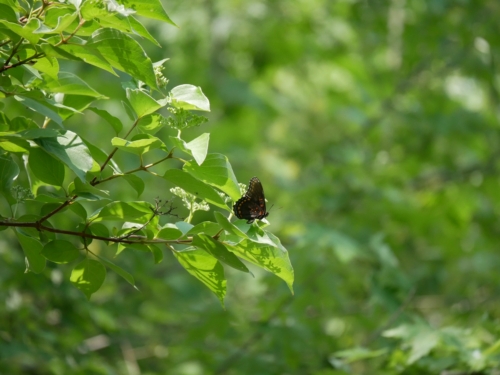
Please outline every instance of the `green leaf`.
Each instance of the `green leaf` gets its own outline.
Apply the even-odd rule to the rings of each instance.
[[[183,236],[183,233],[174,225],[170,223],[165,224],[155,237],[165,240],[174,240],[179,238]]]
[[[109,63],[115,68],[129,74],[134,78],[142,81],[152,88],[158,90],[151,60],[147,56],[145,52],[139,44],[129,36],[117,30],[107,28],[101,29],[95,32],[88,44],[90,48],[96,48]]]
[[[208,99],[203,93],[200,87],[192,86],[194,85],[185,84],[176,87],[172,89],[170,93],[172,98],[171,105],[177,108],[181,108],[187,110],[191,110],[210,111],[210,104]]]
[[[113,116],[107,111],[92,107],[87,108],[105,120],[112,126],[116,133],[117,134],[119,134],[123,128],[123,125],[121,121],[117,117]]]
[[[224,273],[224,269],[220,263],[212,256],[203,250],[194,250],[188,249],[183,251],[174,251],[173,253],[179,262],[188,272],[199,280],[209,288],[219,299],[222,305],[224,304],[224,298],[226,294],[226,281]]]
[[[183,169],[198,179],[217,188],[225,193],[234,201],[238,200],[241,195],[237,181],[231,166],[226,156],[219,154],[209,154],[201,165],[188,162],[184,164]]]
[[[85,221],[86,221],[87,217],[87,212],[85,208],[78,202],[74,202],[69,205],[69,209],[74,212],[74,213]]]
[[[103,56],[98,49],[84,43],[84,41],[77,38],[73,37],[70,44],[64,44],[57,47],[47,44],[43,44],[40,46],[45,53],[49,56],[55,57],[68,60],[73,60],[82,61],[88,64],[95,66],[108,72],[116,76],[118,76],[116,72],[113,69],[111,65]],[[75,42],[79,42],[83,44],[75,44]]]
[[[124,279],[131,285],[136,289],[137,289],[135,283],[134,277],[129,273],[120,267],[108,260],[108,259],[98,256],[99,260],[116,273]]]
[[[45,245],[42,250],[41,253],[44,257],[50,261],[61,264],[68,263],[73,261],[77,259],[80,255],[79,251],[71,242],[62,240],[53,240]]]
[[[49,92],[56,93],[62,93],[66,94],[75,95],[89,96],[97,98],[107,98],[92,88],[87,83],[77,76],[69,72],[60,72],[57,79],[54,79],[47,75],[44,78],[44,82],[39,87]]]
[[[410,343],[411,349],[409,359],[408,357],[407,364],[409,365],[415,362],[421,358],[429,354],[432,349],[439,343],[439,333],[434,331],[429,330],[420,331],[416,336],[411,339]]]
[[[200,248],[206,251],[220,261],[240,271],[249,273],[250,272],[246,266],[230,251],[220,242],[205,234],[198,234],[193,237],[193,246]]]
[[[65,175],[65,171],[63,163],[43,150],[42,148],[34,147],[30,151],[28,164],[33,174],[42,181],[47,184],[57,186],[62,186]]]
[[[268,271],[273,273],[285,281],[293,293],[294,272],[288,256],[288,252],[280,245],[279,247],[271,241],[268,242],[274,244],[260,243],[250,240],[245,239],[234,245],[226,245],[228,248],[241,258],[246,260]]]
[[[39,138],[54,138],[60,135],[60,132],[54,129],[44,129],[39,128],[35,129],[29,129],[20,133],[19,134],[25,139],[33,140]]]
[[[45,268],[46,264],[46,260],[41,254],[42,249],[42,245],[40,241],[34,238],[22,233],[16,228],[16,234],[17,238],[20,243],[23,250],[27,261],[27,270],[31,271],[35,273],[41,273]]]
[[[10,156],[4,155],[0,155],[0,187],[1,191],[3,191],[6,196],[10,196],[10,190],[13,182],[18,176],[20,171],[18,165],[14,162]]]
[[[56,138],[41,138],[35,139],[35,142],[46,151],[58,159],[71,169],[84,183],[85,181],[85,174],[92,168],[93,160],[87,147],[80,137],[76,134],[70,131],[66,131],[65,133],[60,135]]]
[[[86,259],[78,264],[72,271],[70,278],[70,280],[73,284],[75,286],[83,292],[88,299],[90,299],[91,295],[101,288],[106,276],[106,270],[104,266],[99,262],[95,260],[91,259]]]
[[[222,228],[230,234],[234,235],[238,237],[248,239],[248,238],[247,234],[242,231],[228,220],[226,217],[219,212],[215,212],[215,218]]]
[[[157,264],[161,263],[163,259],[163,251],[158,247],[154,245],[149,245],[149,247],[151,251],[153,254],[154,259],[154,263]]]
[[[41,23],[39,19],[32,18],[26,25],[22,26],[18,23],[9,22],[3,19],[0,19],[0,25],[3,25],[13,32],[25,39],[29,41],[31,44],[36,45],[41,37],[42,36],[33,32],[40,27]]]
[[[104,221],[127,221],[144,224],[150,219],[153,214],[151,204],[147,202],[123,202],[118,201],[110,203],[104,207],[97,213],[91,216],[89,219],[95,222]]]
[[[57,59],[53,57],[49,56],[46,56],[46,57],[35,60],[37,61],[31,66],[34,68],[39,71],[43,73],[47,76],[52,78],[53,79],[57,79],[59,71],[59,64]]]
[[[97,188],[86,181],[81,181],[80,179],[76,178],[73,185],[68,188],[69,193],[73,195],[77,195],[83,197],[88,197],[89,194],[101,199],[98,197],[109,198],[109,193],[108,191]]]
[[[141,16],[166,22],[172,25],[176,26],[174,22],[168,16],[159,0],[119,0],[118,2],[122,4],[128,8],[132,9],[137,12],[137,14]]]
[[[57,112],[53,106],[44,99],[36,99],[25,96],[19,95],[15,95],[14,98],[15,99],[33,111],[38,113],[44,116],[49,118],[62,127],[63,120]]]
[[[143,193],[145,186],[145,184],[143,180],[137,176],[132,174],[124,174],[123,177],[137,193],[138,197],[139,196]]]
[[[196,195],[210,203],[215,205],[226,210],[230,211],[229,207],[225,204],[223,200],[216,192],[213,188],[201,181],[195,178],[186,172],[181,170],[171,169],[164,174],[164,178],[175,185],[192,194]]]
[[[2,14],[2,18],[6,21],[13,23],[17,23],[18,22],[17,17],[15,11],[11,7],[4,4],[0,4],[0,14]]]
[[[194,227],[192,224],[182,221],[178,221],[180,222],[176,222],[175,225],[183,234],[184,235],[185,235]]]
[[[141,131],[150,134],[154,134],[164,126],[166,119],[161,114],[154,114],[148,115],[143,117],[138,121],[137,126]]]
[[[191,153],[199,166],[203,163],[205,159],[207,154],[210,135],[209,133],[204,133],[190,142],[186,144],[186,148],[191,151]]]
[[[78,11],[73,13],[69,13],[62,16],[58,17],[56,26],[53,28],[48,27],[42,23],[33,33],[36,34],[59,34],[66,30],[71,23],[78,17]]]
[[[157,40],[151,35],[143,24],[138,21],[138,20],[131,16],[129,16],[128,19],[134,33],[148,40],[157,46],[161,48],[161,46]]]
[[[164,143],[157,137],[146,134],[141,134],[133,138],[134,140],[129,141],[125,139],[114,137],[111,141],[112,145],[123,151],[124,151],[138,155],[141,155],[151,150],[159,148],[164,147]]]
[[[30,147],[29,143],[22,139],[17,135],[16,136],[18,137],[12,137],[8,136],[2,139],[0,139],[0,148],[8,152],[17,153],[29,153]]]
[[[202,222],[196,225],[189,230],[185,235],[185,237],[192,236],[196,234],[203,233],[212,236],[216,235],[221,229],[221,226],[213,222],[206,221],[208,222]]]
[[[142,90],[138,89],[133,90],[128,88],[126,90],[126,96],[130,103],[136,114],[139,118],[152,113],[156,111],[161,108],[164,104],[159,103],[152,97]]]

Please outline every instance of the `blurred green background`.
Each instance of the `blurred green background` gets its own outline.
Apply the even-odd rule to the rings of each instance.
[[[184,271],[170,255],[159,266],[143,253],[128,252],[116,260],[135,276],[140,293],[111,273],[90,302],[67,281],[71,266],[48,266],[43,275],[24,274],[24,256],[5,236],[0,237],[0,373],[19,374],[314,374],[435,374],[450,370],[492,374],[499,365],[500,271],[499,236],[500,77],[497,69],[500,43],[500,1],[415,0],[367,1],[346,0],[252,1],[224,0],[188,1],[171,0],[163,5],[178,28],[152,21],[145,24],[163,48],[141,41],[153,61],[169,57],[165,72],[171,87],[184,83],[201,86],[211,103],[210,122],[192,131],[187,140],[203,132],[211,132],[210,152],[227,154],[240,183],[255,175],[262,181],[270,207],[270,230],[278,235],[289,252],[295,271],[295,295],[275,276],[253,268],[256,278],[227,269],[229,287],[225,311],[210,291]],[[110,96],[124,96],[119,78],[71,63],[67,67]],[[89,139],[112,135],[89,114],[71,119],[70,128]],[[151,179],[142,200],[170,196],[166,182]],[[117,183],[108,187],[123,199],[136,200],[132,189]],[[118,100],[101,105],[115,115],[125,118]],[[195,214],[195,221],[213,219],[213,212]],[[7,111],[23,110],[13,105]]]

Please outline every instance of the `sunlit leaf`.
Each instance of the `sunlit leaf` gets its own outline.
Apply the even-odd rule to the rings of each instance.
[[[75,286],[83,292],[88,299],[90,299],[91,295],[100,289],[100,288],[103,283],[106,276],[106,270],[104,266],[99,262],[95,260],[87,258],[76,266],[72,271],[70,278],[70,280],[73,284]]]

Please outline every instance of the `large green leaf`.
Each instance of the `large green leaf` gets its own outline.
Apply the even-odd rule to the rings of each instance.
[[[70,131],[66,131],[65,133],[60,135],[56,138],[41,138],[35,139],[35,142],[46,151],[61,161],[67,166],[83,181],[85,181],[85,174],[92,168],[93,160],[87,147],[80,137],[76,134]]]
[[[111,202],[89,218],[92,222],[106,221],[127,221],[139,223],[145,223],[150,219],[153,214],[151,203],[145,202],[123,202],[117,201],[115,202]]]
[[[11,205],[16,204],[16,199],[12,195],[11,190],[12,184],[19,174],[20,171],[18,166],[12,159],[9,155],[0,155],[0,190],[7,201]]]
[[[99,51],[99,50],[91,45],[84,44],[85,42],[81,39],[81,44],[77,44],[78,38],[72,37],[72,44],[64,44],[57,47],[46,44],[41,45],[42,50],[49,56],[70,60],[74,60],[86,62],[88,64],[95,66],[108,72],[114,75],[117,75],[110,64]]]
[[[126,271],[122,268],[105,258],[98,256],[99,260],[116,273],[124,279],[131,285],[136,289],[138,288],[135,285],[135,281],[132,275]]]
[[[65,173],[64,164],[59,160],[47,153],[43,148],[34,147],[30,149],[29,160],[29,164],[30,169],[36,177],[45,183],[61,187],[64,181]]]
[[[236,226],[229,221],[226,217],[219,212],[215,212],[214,215],[217,221],[223,229],[229,233],[229,234],[234,235],[241,238],[248,239],[248,237],[246,233],[245,233]]]
[[[167,104],[165,100],[161,101],[156,100],[144,91],[139,89],[131,89],[127,88],[126,92],[127,98],[129,101],[136,114],[139,118],[152,113],[163,107],[163,106]]]
[[[72,13],[68,13],[61,16],[57,18],[57,23],[53,28],[45,26],[43,23],[32,33],[37,34],[59,34],[66,30],[71,23],[78,17],[77,11]]]
[[[285,281],[292,292],[293,290],[294,272],[288,256],[288,253],[281,244],[277,245],[274,241],[278,240],[274,237],[272,239],[266,236],[267,238],[262,238],[260,243],[255,241],[245,239],[236,244],[226,244],[227,248],[234,252],[237,256],[250,262],[268,271],[273,273]]]
[[[205,96],[200,87],[192,86],[194,85],[185,84],[176,87],[172,89],[170,93],[172,100],[171,104],[177,108],[181,108],[187,110],[191,110],[210,111],[210,104],[208,98]]]
[[[19,135],[15,134],[16,135],[10,136],[0,137],[0,148],[8,152],[17,153],[29,153],[30,147],[29,143],[23,139],[21,139]]]
[[[225,193],[234,201],[240,198],[241,194],[237,181],[231,166],[226,156],[221,154],[209,154],[201,165],[190,162],[185,163],[183,169],[198,179],[206,183],[216,187]]]
[[[184,236],[186,237],[193,236],[196,234],[202,233],[206,234],[210,236],[214,236],[221,230],[221,226],[216,223],[209,221],[205,221],[207,222],[203,222],[199,223],[190,229],[189,230]]]
[[[205,234],[198,234],[193,237],[193,246],[202,249],[206,251],[220,261],[240,271],[249,273],[248,269],[239,259],[220,242]]]
[[[39,34],[35,34],[34,31],[39,28],[41,24],[40,20],[36,18],[32,18],[28,23],[23,26],[17,23],[10,22],[4,19],[0,19],[0,25],[2,25],[21,37],[29,41],[31,44],[36,45],[39,40],[42,36]]]
[[[87,258],[76,266],[72,271],[70,278],[70,281],[79,289],[83,292],[89,300],[92,294],[99,290],[105,279],[106,275],[106,270],[104,266],[99,262],[95,260]]]
[[[44,58],[37,59],[35,63],[31,66],[34,68],[39,71],[43,73],[47,76],[53,79],[57,79],[58,78],[59,68],[59,64],[57,59],[53,57],[49,56],[45,56]]]
[[[158,20],[166,22],[171,24],[175,26],[175,24],[169,17],[165,11],[160,1],[161,0],[118,0],[118,2],[122,4],[127,8],[133,9],[137,14],[141,16]]]
[[[179,238],[184,234],[173,224],[167,223],[166,225],[161,228],[156,237],[161,239],[168,240],[174,240]]]
[[[166,119],[161,114],[155,113],[143,117],[138,121],[137,126],[142,132],[149,134],[154,134],[162,128],[166,123]]]
[[[93,107],[91,107],[87,109],[93,112],[105,120],[112,126],[116,133],[117,134],[119,134],[123,128],[123,125],[120,119],[110,114],[108,111],[100,109]]]
[[[54,240],[46,244],[41,251],[41,253],[44,257],[50,261],[63,264],[68,263],[72,261],[77,259],[80,255],[79,251],[71,242],[63,240]]]
[[[27,262],[27,270],[31,271],[35,273],[41,273],[45,268],[46,264],[46,260],[41,254],[42,249],[42,245],[40,241],[34,238],[23,233],[18,229],[16,233],[17,238],[25,254]]]
[[[161,148],[166,149],[166,147],[162,141],[158,138],[154,136],[146,134],[140,134],[133,137],[131,141],[126,140],[121,138],[115,137],[111,140],[112,145],[123,151],[124,151],[138,155],[141,155],[151,150]]]
[[[55,107],[48,102],[43,98],[35,98],[29,97],[22,95],[15,95],[14,98],[22,104],[33,111],[38,113],[44,116],[49,118],[62,127],[63,119],[58,113]]]
[[[138,197],[139,196],[143,193],[145,186],[144,180],[134,174],[126,174],[122,176],[137,193]]]
[[[185,145],[186,148],[191,151],[191,153],[196,161],[199,165],[203,163],[206,157],[208,150],[210,135],[209,133],[204,133]]]
[[[158,89],[154,72],[151,60],[147,56],[145,52],[137,42],[129,36],[117,30],[107,28],[96,31],[92,36],[91,41],[87,44],[92,48],[97,49],[102,55],[113,67],[126,73],[134,78],[142,81],[154,89]]]
[[[224,209],[229,210],[229,207],[225,204],[223,200],[216,192],[213,188],[201,181],[195,178],[186,172],[181,170],[171,169],[164,174],[164,178],[175,185],[190,193],[195,195],[208,202]]]
[[[97,98],[107,98],[89,86],[90,85],[77,76],[69,72],[60,72],[57,79],[54,79],[49,76],[44,76],[44,83],[39,87],[49,92],[56,93],[61,93],[75,95],[89,96]]]
[[[183,251],[174,251],[173,253],[179,262],[188,272],[199,280],[209,288],[219,299],[224,306],[224,298],[226,294],[226,279],[224,273],[224,269],[220,263],[211,255],[204,250],[192,249],[187,249]]]
[[[199,136],[191,141],[192,142],[186,143],[182,138],[170,136],[170,139],[174,145],[176,147],[188,154],[193,156],[197,163],[197,164],[201,165],[204,161],[207,155],[209,143],[210,135],[209,133],[204,133]]]

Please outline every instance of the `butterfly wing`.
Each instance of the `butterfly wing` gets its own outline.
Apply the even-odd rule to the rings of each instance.
[[[237,201],[234,205],[234,211],[237,217],[241,219],[246,219],[247,223],[251,223],[256,219],[260,220],[268,216],[268,212],[266,210],[266,206],[264,192],[261,182],[257,177],[253,177],[250,181],[248,189],[244,196]]]

